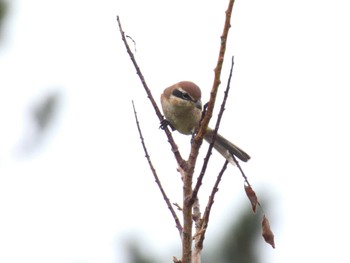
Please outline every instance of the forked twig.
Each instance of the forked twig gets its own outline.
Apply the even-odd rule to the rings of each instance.
[[[148,153],[144,139],[142,133],[138,119],[137,114],[133,100],[132,102],[134,113],[135,118],[138,130],[140,137],[141,143],[143,147],[144,152],[151,170],[155,179],[155,181],[157,184],[166,203],[175,221],[177,229],[178,229],[180,236],[182,235],[182,227],[179,218],[178,218],[174,209],[162,186],[155,169],[151,161],[151,159]]]

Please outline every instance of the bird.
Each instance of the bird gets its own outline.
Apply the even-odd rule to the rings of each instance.
[[[186,135],[194,135],[197,130],[198,130],[200,121],[202,117],[202,113],[201,90],[196,84],[190,81],[181,81],[171,86],[166,88],[161,95],[161,104],[165,118],[161,123],[161,128],[164,128],[169,125],[173,131],[176,130],[180,133]],[[246,163],[250,158],[248,154],[225,138],[221,135],[217,134],[214,144],[214,148],[228,161],[232,164],[237,164],[233,157],[234,156]],[[203,139],[209,143],[212,143],[214,130],[208,127]]]

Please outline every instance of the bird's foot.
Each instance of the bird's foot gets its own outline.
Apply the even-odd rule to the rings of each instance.
[[[172,130],[173,132],[175,129],[174,127],[168,120],[164,119],[160,122],[160,126],[159,128],[164,130],[168,125]]]
[[[201,119],[202,121],[206,113],[208,105],[208,102],[204,104],[202,114]]]

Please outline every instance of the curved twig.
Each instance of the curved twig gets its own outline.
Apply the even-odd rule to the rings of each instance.
[[[142,133],[138,119],[137,114],[134,103],[132,100],[133,111],[134,109],[134,114],[138,130],[140,137],[141,143],[143,147],[145,155],[156,182],[167,205],[175,221],[177,229],[178,229],[180,236],[182,235],[182,227],[179,218],[178,218],[174,209],[172,205],[163,188],[155,169],[151,161]]]

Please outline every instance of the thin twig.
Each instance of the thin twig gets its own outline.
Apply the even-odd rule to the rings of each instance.
[[[214,146],[215,142],[217,136],[216,136],[220,125],[225,107],[229,92],[233,69],[234,63],[234,57],[232,56],[230,72],[226,89],[224,93],[224,97],[222,102],[216,123],[214,131],[213,130],[212,140],[210,144],[206,155],[202,167],[201,171],[197,179],[197,182],[194,188],[192,193],[191,202],[197,197],[198,193],[199,190],[202,183],[203,178],[207,168],[209,160],[211,156],[212,150]]]
[[[234,155],[232,155],[233,160],[238,168],[244,180],[245,185],[245,189],[247,187],[252,190],[252,195],[255,197],[252,197],[257,199],[252,203],[252,204],[254,208],[253,209],[254,213],[255,212],[255,208],[257,204],[258,205],[262,211],[264,213],[265,213],[263,208],[262,207],[260,202],[259,202],[257,197],[249,181],[247,176],[245,174],[237,159],[236,159]],[[249,199],[252,198],[251,193],[248,197]],[[250,200],[251,202],[253,201],[251,200]]]
[[[179,218],[178,218],[174,209],[162,186],[155,169],[151,161],[151,159],[148,153],[144,139],[142,133],[138,119],[137,114],[134,103],[132,100],[132,104],[134,112],[136,122],[138,130],[140,137],[141,143],[143,147],[145,155],[156,182],[167,205],[175,221],[177,229],[178,229],[180,236],[182,235],[182,227]]]
[[[201,142],[206,132],[207,127],[212,116],[213,110],[215,105],[215,101],[218,89],[221,82],[220,78],[221,76],[221,72],[224,60],[228,35],[229,30],[231,26],[230,22],[233,8],[234,0],[230,0],[228,7],[226,11],[226,17],[223,32],[221,36],[221,42],[218,59],[216,67],[214,71],[214,76],[215,74],[213,85],[211,92],[207,110],[202,122],[201,126],[194,141],[198,143]]]
[[[207,229],[211,210],[214,200],[215,195],[218,190],[218,187],[220,182],[229,162],[226,160],[216,180],[214,185],[206,207],[203,215],[202,222],[201,231],[200,229],[199,237],[196,241],[195,246],[195,253],[200,253],[203,247],[203,242],[205,238],[205,234]]]
[[[251,186],[246,175],[245,174],[238,161],[235,157],[234,155],[232,156],[234,161],[236,165],[240,171],[242,176],[243,177],[246,184],[251,187]]]
[[[127,35],[125,37],[130,39],[133,43],[134,44],[134,48],[135,54],[137,50],[136,49],[136,42],[131,36]]]
[[[220,78],[226,49],[226,45],[229,31],[230,27],[230,23],[234,0],[230,0],[228,7],[226,11],[226,17],[223,32],[221,36],[221,42],[219,54],[217,63],[216,67],[214,71],[215,75],[212,89],[210,94],[210,98],[206,112],[204,117],[202,121],[198,132],[193,141],[190,154],[188,159],[189,173],[193,173],[193,170],[195,166],[198,155],[198,152],[203,140],[205,134],[214,109],[217,92],[219,86],[221,82]],[[190,204],[194,202],[194,198],[190,198],[188,201]]]
[[[164,120],[163,116],[160,111],[154,99],[150,89],[149,89],[144,77],[137,63],[133,53],[130,48],[127,42],[125,34],[122,28],[119,16],[117,16],[117,20],[122,39],[132,62],[136,70],[137,75],[138,75],[145,90],[149,99],[150,99],[152,105],[160,122]],[[177,146],[174,141],[174,140],[170,131],[166,126],[164,130],[171,146],[173,152],[178,164],[180,167],[184,167],[186,163],[181,156]]]

